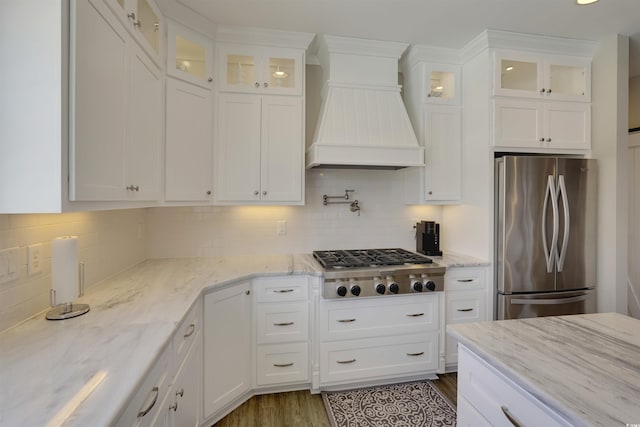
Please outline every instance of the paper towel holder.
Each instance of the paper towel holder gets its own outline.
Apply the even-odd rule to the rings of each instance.
[[[56,305],[56,292],[54,289],[50,289],[50,304],[53,308],[47,312],[46,317],[47,320],[63,320],[79,316],[87,313],[90,309],[89,304],[78,304],[71,302]],[[80,293],[79,297],[84,295],[84,263],[80,263],[79,273]]]

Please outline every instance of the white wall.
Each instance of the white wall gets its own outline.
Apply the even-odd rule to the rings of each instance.
[[[629,79],[629,111],[628,128],[636,128],[640,127],[640,76],[636,76],[636,77]]]
[[[628,58],[628,37],[614,35],[601,40],[592,61],[592,156],[598,160],[599,173],[598,178],[598,280],[597,309],[601,312],[614,311],[627,314],[627,270],[628,260],[627,231],[628,203],[627,166],[628,92]]]
[[[415,250],[415,231],[412,227],[417,220],[430,220],[441,221],[441,208],[433,206],[407,206],[402,203],[402,176],[394,171],[342,170],[327,170],[313,169],[307,171],[306,202],[304,206],[246,206],[212,207],[154,208],[148,211],[148,254],[149,258],[201,256],[240,255],[275,253],[309,253],[314,250],[331,249],[349,249],[383,247],[401,247]],[[356,189],[353,198],[358,200],[362,209],[360,216],[349,211],[348,204],[322,206],[322,194],[343,195],[345,189]],[[276,236],[276,227],[279,220],[287,221],[287,236]]]
[[[79,261],[85,263],[85,288],[93,287],[100,281],[145,259],[145,233],[146,211],[142,209],[60,214],[42,214],[0,215],[0,249],[20,247],[19,280],[0,284],[0,332],[48,308],[49,304],[49,291],[51,284],[51,248],[50,241],[57,237],[67,235],[79,235]],[[42,273],[29,277],[27,273],[26,247],[36,243],[43,243],[43,269]]]

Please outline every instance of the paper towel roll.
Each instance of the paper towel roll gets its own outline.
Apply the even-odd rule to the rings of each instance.
[[[78,236],[65,236],[57,238],[52,241],[52,288],[55,292],[55,304],[69,303],[78,298],[79,292],[78,248]]]

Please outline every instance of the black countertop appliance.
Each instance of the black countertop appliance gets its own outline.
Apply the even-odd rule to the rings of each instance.
[[[417,246],[416,251],[423,254],[431,256],[442,256],[442,252],[439,248],[440,234],[440,228],[439,224],[433,221],[422,221],[416,224],[416,242]]]

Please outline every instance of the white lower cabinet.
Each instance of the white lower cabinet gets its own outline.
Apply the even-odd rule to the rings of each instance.
[[[528,426],[543,426],[547,427],[571,425],[563,418],[479,357],[470,350],[464,346],[460,346],[459,357],[458,384],[458,406],[457,411],[458,425],[489,425],[497,427]]]
[[[119,427],[145,427],[149,426],[158,427],[181,427],[198,426],[201,419],[201,410],[202,392],[201,383],[202,371],[201,367],[202,347],[201,337],[202,311],[201,302],[199,299],[178,327],[172,339],[159,358],[146,376],[141,386],[130,400],[129,404],[115,425]]]
[[[163,403],[169,395],[171,383],[171,364],[172,350],[170,344],[162,353],[145,377],[142,384],[138,388],[134,395],[129,399],[129,403],[114,426],[118,427],[129,427],[164,426],[166,413],[164,409]]]
[[[204,407],[204,414],[205,418],[211,417],[251,390],[251,318],[251,282],[241,282],[239,283],[204,295],[204,310],[203,335],[204,351],[203,355]]]
[[[302,276],[262,278],[253,280],[254,308],[255,317],[254,328],[254,335],[256,339],[255,355],[256,365],[255,386],[258,388],[270,386],[289,386],[310,383],[309,342],[310,332],[308,291],[310,286],[309,278]]]
[[[319,305],[319,338],[320,386],[324,387],[390,379],[405,376],[418,376],[438,372],[439,368],[440,304],[441,293],[414,295],[342,301],[330,300],[321,300]]]
[[[486,277],[486,268],[470,267],[448,269],[445,275],[445,324],[450,324],[485,321],[490,319],[488,304],[489,292]],[[445,334],[445,353],[446,367],[448,371],[456,371],[458,355],[458,346],[457,339]]]
[[[169,403],[168,410],[167,427],[198,427],[200,420],[202,395],[201,390],[201,381],[202,377],[201,373],[202,347],[201,335],[199,331],[194,339],[194,343],[189,350],[187,355],[175,378],[172,389],[169,395]]]

